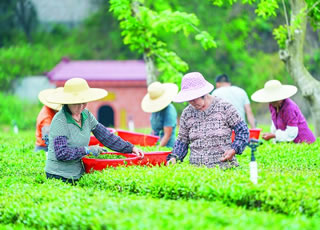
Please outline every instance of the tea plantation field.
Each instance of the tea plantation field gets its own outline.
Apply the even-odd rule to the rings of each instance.
[[[44,173],[45,159],[44,152],[34,153],[34,131],[15,134],[0,134],[0,229],[320,229],[320,139],[313,145],[280,144],[264,143],[256,152],[259,174],[259,181],[257,185],[252,184],[249,178],[250,149],[248,148],[238,159],[241,167],[229,170],[201,168],[190,166],[188,162],[168,167],[123,167],[107,169],[103,171],[85,175],[76,186],[53,180],[47,180]]]

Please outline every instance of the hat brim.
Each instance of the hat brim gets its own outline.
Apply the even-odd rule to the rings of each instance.
[[[207,82],[205,86],[198,89],[182,90],[178,93],[176,97],[174,97],[173,102],[179,103],[184,102],[190,101],[203,96],[211,92],[214,88],[214,87],[211,83]]]
[[[144,112],[146,112],[151,113],[160,111],[166,107],[172,102],[173,98],[177,95],[178,91],[178,86],[172,83],[163,83],[163,88],[165,89],[165,93],[164,91],[163,95],[156,99],[152,100],[148,94],[145,95],[141,102],[141,107]]]
[[[49,97],[48,95],[47,101],[51,103],[62,104],[74,104],[85,103],[98,100],[103,98],[107,96],[108,92],[106,90],[97,88],[90,88],[84,91],[81,91],[81,93],[71,93],[65,92],[63,87],[62,87],[53,92]]]
[[[56,89],[47,89],[40,91],[38,95],[38,99],[39,99],[41,103],[54,110],[58,110],[57,111],[61,109],[62,107],[62,105],[61,104],[51,103],[47,101],[48,96],[55,92]]]
[[[252,94],[251,99],[256,102],[265,103],[275,102],[276,101],[283,100],[292,96],[297,93],[297,87],[290,85],[282,85],[280,88],[272,90],[269,90],[261,89]]]

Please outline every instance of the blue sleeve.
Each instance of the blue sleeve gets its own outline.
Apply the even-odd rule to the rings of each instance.
[[[171,103],[166,109],[164,115],[164,121],[163,126],[166,127],[175,127],[177,122],[177,113],[175,108]]]

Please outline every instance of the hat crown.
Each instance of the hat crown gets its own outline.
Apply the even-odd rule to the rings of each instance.
[[[282,85],[280,81],[276,80],[269,80],[271,81],[267,81],[264,86],[265,90],[269,91],[277,89],[280,89]]]
[[[163,85],[159,82],[153,82],[153,83],[149,85],[148,90],[149,95],[152,100],[156,99],[163,95],[165,90],[164,89]]]
[[[197,89],[201,88],[205,86],[207,82],[204,78],[201,73],[197,72],[193,72],[185,75],[182,80],[181,87],[182,90],[186,90]]]
[[[84,79],[80,78],[73,78],[67,81],[66,82],[64,86],[64,92],[67,93],[78,93],[86,91],[89,89],[88,83]]]

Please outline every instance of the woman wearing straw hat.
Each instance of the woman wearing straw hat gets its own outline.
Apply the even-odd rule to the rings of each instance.
[[[168,157],[168,164],[175,164],[177,160],[182,161],[187,154],[190,146],[190,163],[199,166],[204,165],[210,168],[217,165],[223,168],[227,168],[239,165],[234,154],[241,154],[247,145],[249,136],[249,131],[245,122],[243,121],[233,105],[209,94],[214,88],[212,84],[205,80],[203,76],[197,72],[193,72],[185,75],[182,80],[181,86],[181,90],[173,101],[176,102],[188,102],[189,106],[184,109],[180,119],[180,127],[178,137],[171,154]],[[232,144],[231,140],[232,129],[235,131],[235,139]]]
[[[49,103],[47,100],[48,95],[49,95],[54,92],[55,89],[46,89],[39,92],[38,97],[41,103],[44,105],[39,113],[37,117],[36,128],[36,139],[35,150],[36,152],[41,150],[48,151],[48,147],[46,142],[45,139],[47,139],[49,134],[49,128],[51,123],[54,116],[61,108],[61,104],[57,104]]]
[[[94,101],[103,98],[107,95],[107,90],[95,88],[90,88],[85,80],[81,78],[73,78],[65,82],[64,88],[58,89],[48,96],[47,100],[52,103],[63,104],[62,108],[54,117],[51,124],[49,138],[48,155],[45,169],[47,178],[55,178],[72,183],[77,180],[83,175],[84,171],[81,158],[87,154],[98,155],[105,150],[99,146],[88,146],[91,132],[102,144],[115,151],[126,153],[134,153],[138,156],[144,157],[142,151],[133,146],[132,144],[123,140],[119,137],[111,133],[108,129],[98,122],[91,112],[85,109],[88,102]]]
[[[178,91],[178,86],[172,83],[166,83],[154,82],[148,86],[148,92],[143,99],[141,103],[142,110],[148,113],[152,113],[150,119],[152,129],[154,135],[160,136],[160,146],[173,147],[175,140],[175,129],[177,121],[177,114],[176,110],[172,104],[171,104],[173,97],[177,95]]]
[[[315,137],[312,132],[309,128],[305,118],[304,117],[297,104],[292,101],[289,97],[293,96],[297,91],[297,87],[290,85],[283,85],[277,80],[270,80],[265,83],[264,88],[257,91],[250,97],[254,101],[264,103],[269,103],[269,108],[271,115],[272,120],[271,131],[270,133],[265,133],[261,136],[264,140],[268,140],[273,139],[279,142],[288,142],[292,141],[295,143],[299,143],[303,142],[312,143],[315,141]]]

